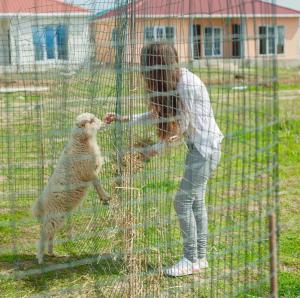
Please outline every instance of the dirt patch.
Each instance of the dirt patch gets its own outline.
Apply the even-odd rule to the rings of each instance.
[[[138,152],[129,152],[131,153],[126,153],[123,158],[124,175],[125,177],[129,176],[138,172],[143,168],[143,164],[144,158],[143,154]]]
[[[25,87],[34,86],[43,87],[41,86],[48,87],[49,85],[53,85],[56,84],[57,86],[57,82],[54,80],[41,80],[23,79],[8,79],[0,78],[0,87],[4,88],[11,87],[9,88]]]
[[[5,176],[1,176],[0,174],[0,182],[4,182],[7,181],[7,177]]]

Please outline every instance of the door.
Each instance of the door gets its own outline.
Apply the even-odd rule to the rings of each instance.
[[[193,58],[198,60],[199,59],[201,58],[201,26],[197,24],[193,24]]]
[[[233,24],[232,27],[232,56],[238,58],[242,57],[241,56],[241,25],[239,24]]]

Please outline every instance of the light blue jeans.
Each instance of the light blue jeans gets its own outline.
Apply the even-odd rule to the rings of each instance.
[[[180,224],[181,231],[183,239],[184,251],[184,256],[194,263],[198,258],[202,258],[206,257],[208,226],[207,210],[205,204],[205,194],[207,182],[212,172],[216,169],[220,159],[221,153],[220,149],[214,150],[210,158],[207,159],[202,156],[196,148],[194,144],[188,144],[188,152],[185,163],[185,171],[178,191],[175,197],[175,207]]]

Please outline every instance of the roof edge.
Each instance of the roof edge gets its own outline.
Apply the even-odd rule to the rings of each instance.
[[[45,17],[58,16],[66,17],[67,16],[83,16],[88,17],[92,15],[89,11],[85,12],[69,12],[61,13],[57,12],[51,13],[33,13],[35,12],[27,13],[20,13],[16,12],[10,13],[1,13],[0,11],[0,18],[14,17],[18,17],[37,16]]]
[[[193,18],[198,17],[210,19],[217,18],[225,18],[232,17],[230,18],[247,17],[249,18],[254,17],[258,17],[260,18],[265,17],[284,18],[282,17],[289,18],[295,18],[300,17],[300,12],[296,14],[277,14],[273,16],[269,14],[226,14],[228,15],[222,14],[213,14],[215,15],[207,14],[199,14],[179,15],[172,15],[172,17],[181,18],[188,18],[192,17]],[[135,18],[146,18],[144,19],[151,18],[156,18],[154,19],[161,18],[170,18],[170,15],[136,15]],[[95,17],[95,20],[103,20],[108,19],[115,18],[115,14],[111,16],[99,16]]]
[[[184,15],[180,14],[172,14],[171,17],[184,17],[182,18],[194,16],[204,17],[217,18],[224,17],[222,18],[229,17],[254,17],[252,16],[261,17],[300,17],[300,10],[293,9],[272,3],[261,0],[254,0],[262,5],[269,5],[269,7],[274,8],[275,12],[274,14],[270,13],[261,13],[261,14],[253,12],[254,13],[238,14],[219,14],[221,13],[202,14],[200,13]],[[129,9],[129,5],[121,5],[123,6],[113,8],[108,11],[106,11],[102,14],[95,16],[94,20],[105,19],[109,19],[116,16],[118,11],[127,10]],[[160,14],[146,15],[137,14],[135,18],[155,18],[170,17],[170,15],[164,14],[158,15]],[[276,10],[280,8],[287,10],[287,13],[277,13]],[[135,5],[137,6],[144,0],[138,0]]]

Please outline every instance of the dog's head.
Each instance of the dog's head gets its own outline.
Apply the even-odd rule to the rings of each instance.
[[[101,121],[94,115],[90,113],[84,113],[77,116],[75,123],[75,130],[76,134],[80,134],[89,137],[96,135],[97,131],[105,127],[105,124]]]

